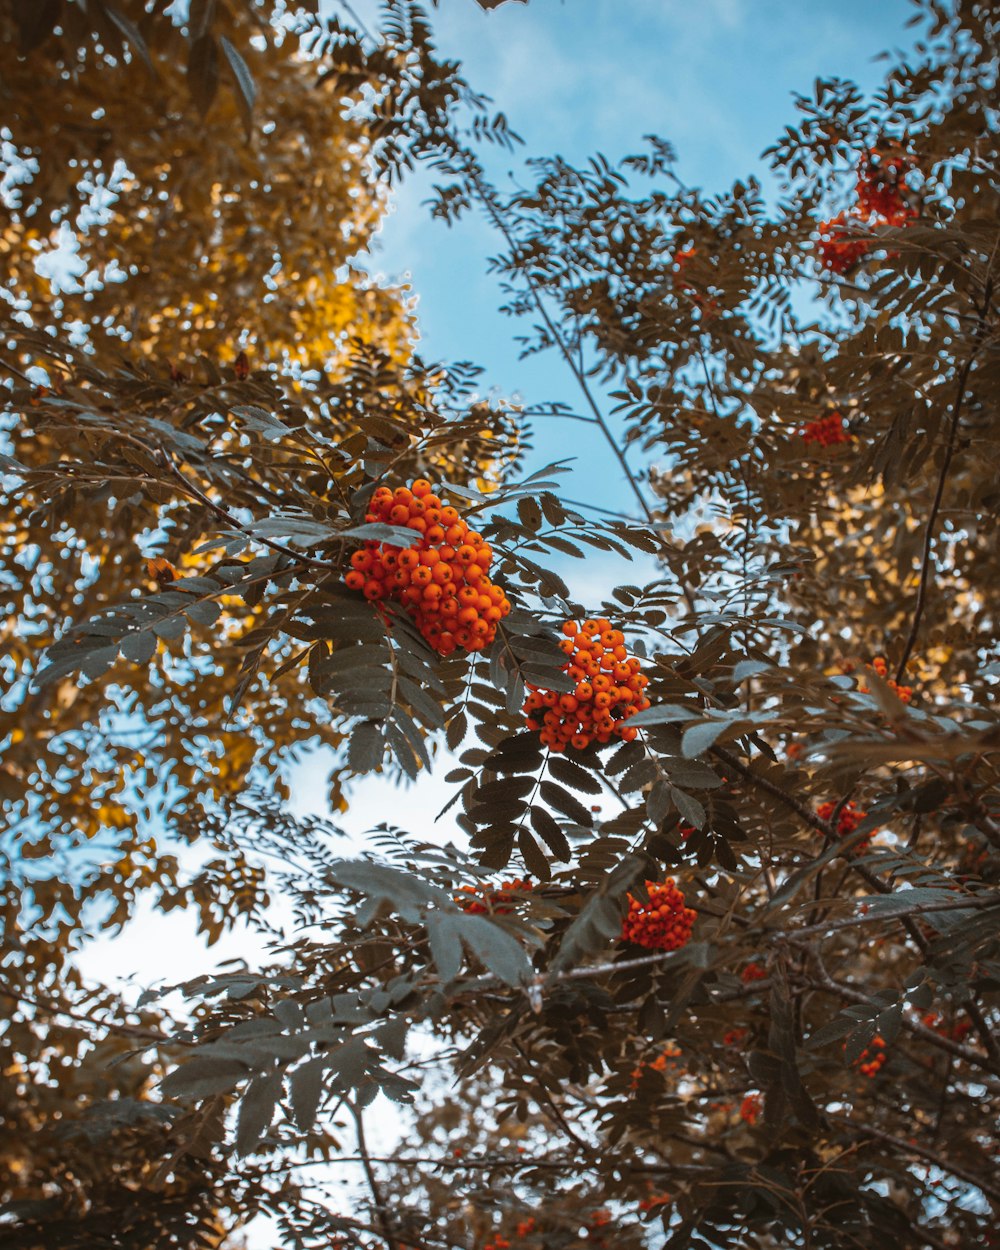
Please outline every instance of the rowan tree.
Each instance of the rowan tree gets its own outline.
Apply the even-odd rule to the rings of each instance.
[[[73,551],[76,573],[50,562],[8,609],[22,636],[17,713],[36,716],[53,745],[7,765],[10,802],[47,856],[74,828],[62,811],[104,797],[79,735],[103,716],[157,729],[149,760],[172,771],[164,834],[155,846],[120,840],[104,872],[68,871],[55,894],[19,888],[6,914],[28,937],[12,961],[10,1067],[64,1063],[93,1095],[67,1120],[90,1141],[139,1142],[128,1177],[40,1180],[67,1140],[15,1090],[20,1115],[40,1115],[47,1158],[26,1184],[8,1167],[6,1217],[18,1246],[101,1235],[109,1245],[148,1245],[150,1227],[130,1224],[138,1193],[164,1244],[199,1244],[262,1213],[276,1219],[285,1246],[561,1248],[579,1245],[959,1247],[991,1244],[997,1213],[1000,854],[996,695],[998,461],[996,11],[974,0],[917,3],[918,40],[870,99],[849,82],[820,79],[767,157],[781,193],[774,205],[752,179],[713,195],[680,183],[664,139],[621,161],[537,159],[514,194],[491,183],[481,145],[515,138],[434,48],[426,15],[409,0],[392,0],[377,31],[298,17],[312,61],[301,78],[350,108],[373,175],[392,180],[424,160],[439,178],[431,211],[446,223],[476,208],[496,227],[507,311],[528,320],[524,351],[555,351],[567,368],[566,420],[594,424],[635,501],[619,518],[565,502],[557,466],[524,476],[518,462],[535,410],[493,411],[472,399],[474,376],[364,343],[304,382],[299,323],[274,339],[257,327],[262,368],[201,358],[179,379],[159,357],[174,327],[138,332],[125,365],[10,320],[9,458],[21,512],[7,531],[16,588],[29,550]],[[175,906],[176,845],[218,849],[197,887],[211,937],[239,913],[274,936],[273,963],[210,974],[180,988],[185,1004],[148,994],[137,1013],[53,983],[84,900],[113,881],[118,924],[142,889]],[[386,821],[360,860],[341,857],[334,823],[294,819],[282,805],[281,757],[320,739],[337,749],[338,796],[354,776],[417,777],[447,751],[463,846],[434,844],[427,830]],[[646,587],[622,580],[601,603],[576,602],[559,570],[593,552],[654,555],[662,575]],[[380,1097],[414,1109],[409,1134],[385,1156],[370,1149],[371,1105]],[[321,1179],[332,1161],[357,1163],[368,1192],[346,1212]],[[108,1034],[134,1064],[110,1091],[99,1046],[103,1009]],[[124,811],[151,795],[152,775],[109,792]],[[153,558],[145,584],[123,572],[130,545]]]

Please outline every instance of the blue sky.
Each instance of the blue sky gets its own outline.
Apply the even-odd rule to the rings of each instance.
[[[489,166],[501,190],[511,185],[508,170],[519,178],[526,157],[558,153],[575,163],[600,150],[611,162],[643,148],[642,135],[654,132],[672,143],[678,153],[676,172],[685,183],[718,192],[753,174],[766,181],[766,167],[759,155],[795,117],[792,92],[809,93],[816,76],[853,78],[864,89],[876,88],[885,71],[876,54],[913,41],[905,24],[915,10],[910,0],[842,0],[833,6],[813,0],[542,0],[506,4],[485,14],[473,0],[442,0],[432,19],[440,51],[461,61],[470,84],[491,97],[526,143],[511,156],[502,155]],[[572,380],[554,353],[520,362],[513,338],[523,327],[496,311],[502,296],[485,262],[502,247],[489,225],[476,213],[450,228],[431,220],[423,202],[433,179],[422,173],[401,186],[381,232],[371,270],[393,279],[408,279],[417,295],[422,354],[434,359],[470,359],[484,366],[483,389],[533,402],[555,399],[579,403]],[[617,475],[606,472],[607,450],[596,431],[579,424],[537,422],[533,467],[572,453],[579,463],[565,494],[616,508],[630,508],[628,491]],[[367,19],[376,11],[376,0],[354,5]]]

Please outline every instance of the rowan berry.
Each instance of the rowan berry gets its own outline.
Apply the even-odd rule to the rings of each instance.
[[[888,664],[884,657],[876,656],[868,667],[880,677],[904,704],[908,704],[912,701],[913,693],[912,687],[899,684],[893,679],[888,676]],[[869,693],[869,688],[862,678],[858,685],[858,693]]]
[[[905,201],[904,194],[909,190],[906,180],[907,173],[915,167],[913,159],[901,153],[885,153],[873,148],[863,156],[859,164],[857,185],[856,189],[859,215],[865,219],[871,218],[882,219],[889,225],[900,226],[918,215],[916,210]]]
[[[646,882],[649,904],[643,903],[628,894],[628,911],[623,921],[621,939],[645,948],[671,951],[683,947],[690,939],[696,913],[685,905],[684,897],[671,877],[662,883]]]
[[[487,575],[493,553],[477,531],[471,530],[455,508],[443,505],[426,479],[417,479],[409,489],[380,487],[373,493],[365,519],[370,522],[390,522],[413,530],[414,542],[406,548],[371,542],[351,556],[351,569],[344,582],[375,603],[394,598],[409,611],[422,636],[442,655],[449,655],[461,646],[470,651],[480,651],[492,644],[498,623],[510,612],[510,604],[500,588],[493,585]],[[364,575],[359,583],[356,573]]]
[[[852,802],[847,802],[841,808],[837,824],[836,832],[841,839],[853,833],[867,816],[866,812],[862,811]],[[830,821],[837,805],[832,802],[826,802],[817,807],[817,815],[821,820]],[[856,843],[852,848],[853,852],[860,853],[868,848],[874,836],[873,832],[867,837]]]
[[[460,887],[461,894],[456,896],[454,901],[468,914],[507,914],[512,910],[512,906],[523,899],[519,897],[533,890],[533,883],[528,879],[515,878],[509,881],[502,882],[498,888],[486,886],[480,887],[469,885]],[[471,896],[464,899],[462,895]]]
[[[850,442],[852,437],[845,427],[843,418],[839,412],[832,412],[826,416],[807,423],[801,431],[802,441],[807,443],[814,442],[823,447]]]
[[[751,960],[744,968],[741,973],[741,980],[746,984],[759,980],[766,979],[768,975],[767,971],[757,962]]]
[[[849,220],[844,212],[835,217],[819,224],[819,242],[818,249],[821,267],[837,274],[844,274],[856,267],[872,247],[872,241],[854,235],[848,227]]]
[[[929,1012],[922,1017],[923,1025],[944,1037],[953,1041],[960,1042],[964,1040],[971,1028],[971,1022],[965,1019],[957,1020],[950,1026],[940,1014],[933,1012]]]
[[[758,1093],[752,1093],[745,1096],[741,1104],[739,1114],[741,1119],[752,1127],[760,1117],[763,1107],[762,1096]]]
[[[626,742],[636,738],[635,728],[626,725],[627,718],[651,705],[641,691],[648,680],[640,674],[638,660],[628,660],[623,643],[624,636],[605,620],[587,619],[581,626],[574,621],[564,623],[559,646],[568,659],[563,669],[576,683],[572,694],[557,698],[554,693],[529,684],[524,710],[529,728],[535,729],[537,718],[533,714],[544,706],[558,706],[560,715],[550,721],[547,717],[543,744],[556,752],[563,752],[568,746],[581,751],[594,742],[604,746],[615,736]],[[615,651],[620,651],[621,659],[615,659]]]
[[[885,1041],[877,1033],[855,1062],[860,1072],[869,1079],[874,1078],[885,1064],[888,1058]]]
[[[874,245],[872,240],[860,238],[849,229],[850,225],[866,222],[901,227],[919,215],[903,196],[909,191],[905,176],[914,165],[912,158],[898,153],[884,153],[872,148],[860,161],[856,188],[857,198],[857,214],[849,216],[843,212],[819,225],[819,256],[822,267],[840,275],[855,267]]]
[[[668,1044],[654,1060],[640,1062],[631,1074],[631,1087],[634,1091],[638,1086],[644,1071],[665,1072],[668,1068],[675,1069],[679,1066],[673,1061],[681,1056],[682,1050],[676,1045]]]

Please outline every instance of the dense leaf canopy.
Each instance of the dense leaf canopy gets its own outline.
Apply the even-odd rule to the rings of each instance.
[[[288,1247],[749,1247],[988,1246],[1000,1213],[1000,723],[996,713],[999,472],[997,12],[977,0],[920,0],[916,44],[869,100],[850,82],[820,79],[768,154],[779,197],[752,181],[712,195],[678,181],[666,140],[619,161],[536,159],[514,194],[490,183],[482,146],[515,144],[507,125],[435,51],[427,16],[412,0],[390,0],[378,31],[300,11],[273,28],[271,7],[232,0],[174,19],[158,4],[3,6],[6,33],[21,40],[3,84],[13,152],[35,161],[5,221],[5,617],[0,783],[12,824],[5,838],[0,1223],[11,1246],[215,1246],[264,1213]],[[483,211],[498,233],[496,268],[526,352],[551,351],[566,365],[565,419],[593,424],[631,490],[631,514],[591,513],[561,496],[559,469],[523,470],[535,410],[482,403],[474,367],[421,361],[401,292],[372,289],[356,266],[390,183],[422,161],[434,168],[436,217]],[[140,901],[195,908],[210,942],[241,920],[271,937],[272,962],[224,970],[131,1006],[82,981],[70,957],[94,925],[125,926]],[[333,751],[332,799],[342,807],[355,777],[381,772],[386,785],[443,767],[464,843],[442,847],[401,818],[375,829],[361,858],[344,859],[336,825],[286,810],[286,767],[319,744]],[[576,602],[559,570],[596,552],[620,560],[622,579],[601,602]],[[79,237],[78,289],[54,290],[36,257],[67,221]],[[365,1134],[386,1099],[406,1109],[407,1131],[380,1156]],[[365,1182],[350,1211],[323,1180],[338,1159]],[[626,580],[636,555],[660,563],[651,585]],[[41,64],[62,84],[46,100],[31,99]]]

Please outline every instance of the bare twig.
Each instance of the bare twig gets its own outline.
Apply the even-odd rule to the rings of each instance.
[[[902,682],[907,663],[917,640],[924,610],[933,563],[931,555],[936,523],[956,445],[968,378],[985,338],[988,311],[991,303],[993,284],[991,275],[986,282],[982,309],[971,349],[960,371],[955,395],[952,404],[952,416],[948,433],[945,454],[938,477],[936,491],[926,523],[917,593],[911,625],[896,672],[895,682]],[[996,254],[995,247],[991,265]]]
[[[944,1172],[954,1176],[973,1186],[995,1201],[1000,1202],[1000,1188],[981,1176],[977,1176],[962,1166],[945,1158],[935,1151],[903,1139],[867,1123],[858,1121],[849,1117],[832,1114],[829,1118],[834,1122],[852,1130],[859,1135],[868,1136],[892,1145],[901,1152],[923,1158]]]
[[[364,1131],[362,1111],[354,1101],[345,1100],[354,1119],[359,1156],[362,1163],[379,1225],[388,1250],[399,1250],[393,1229],[392,1220],[374,1171],[372,1158],[368,1150]]]

